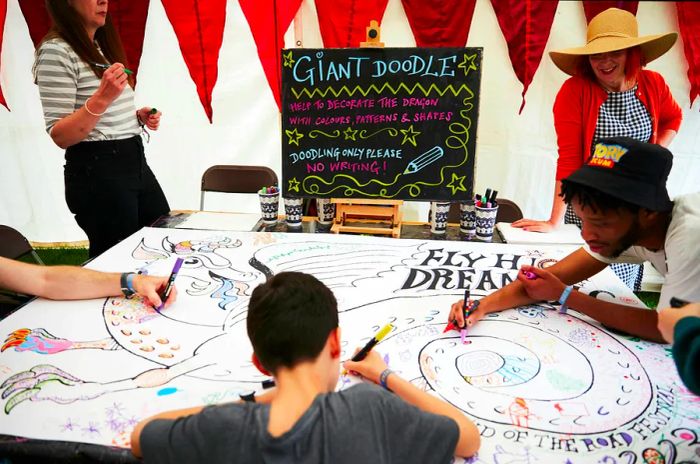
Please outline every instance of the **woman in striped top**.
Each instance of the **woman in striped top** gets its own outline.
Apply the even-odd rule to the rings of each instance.
[[[561,180],[579,168],[590,156],[597,142],[603,138],[621,136],[630,137],[640,141],[668,146],[675,136],[681,124],[682,112],[661,75],[641,67],[662,55],[672,47],[677,37],[676,33],[642,36],[638,36],[638,26],[634,14],[612,7],[595,16],[588,25],[586,46],[549,53],[556,66],[571,76],[562,86],[555,100],[553,111],[559,154],[551,215],[548,221],[525,219],[514,222],[513,226],[539,232],[549,232],[563,221],[581,226],[580,220],[559,196]],[[640,290],[642,273],[640,265],[614,264],[612,269],[632,290]]]
[[[66,201],[77,222],[89,237],[91,258],[98,255],[135,231],[151,223],[170,209],[162,190],[145,159],[141,136],[144,125],[153,131],[158,129],[161,114],[146,107],[136,110],[134,103],[133,77],[122,63],[126,63],[124,50],[107,11],[107,0],[46,0],[46,6],[53,22],[52,27],[38,48],[33,71],[40,93],[47,130],[54,142],[65,150],[66,163],[64,168]]]

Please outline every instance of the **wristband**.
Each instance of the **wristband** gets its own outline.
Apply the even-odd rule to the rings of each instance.
[[[101,112],[103,113],[95,113],[90,110],[88,106],[88,102],[91,97],[87,98],[84,104],[84,107],[88,114],[92,115],[93,116],[99,117],[103,116],[106,112],[106,111]]]
[[[394,373],[392,370],[387,368],[380,374],[379,380],[379,384],[385,389],[391,392],[392,390],[388,387],[387,382],[388,376]]]
[[[570,286],[565,287],[558,301],[559,304],[561,305],[559,309],[559,313],[564,314],[568,313],[567,312],[568,308],[566,303],[573,289],[573,285],[568,285]]]
[[[136,274],[132,272],[122,273],[120,279],[120,284],[121,290],[125,297],[130,297],[136,293],[133,287],[133,280]]]

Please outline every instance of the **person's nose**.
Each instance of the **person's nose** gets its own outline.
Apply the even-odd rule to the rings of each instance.
[[[582,225],[581,235],[585,242],[596,242],[598,238],[598,236],[594,229],[586,224],[584,221]]]

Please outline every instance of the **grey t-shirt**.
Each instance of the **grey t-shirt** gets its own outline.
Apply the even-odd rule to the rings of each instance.
[[[207,407],[199,414],[173,420],[154,420],[145,427],[141,435],[141,448],[146,463],[269,463],[388,463],[450,463],[459,437],[459,428],[452,419],[422,411],[381,388],[371,385],[361,384],[344,391],[318,395],[310,407],[289,431],[278,437],[271,436],[267,430],[270,406],[252,403],[230,404]]]

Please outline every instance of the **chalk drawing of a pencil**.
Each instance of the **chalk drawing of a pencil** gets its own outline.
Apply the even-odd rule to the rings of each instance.
[[[411,174],[416,172],[420,170],[439,159],[444,155],[444,151],[440,146],[436,146],[428,151],[420,155],[409,163],[406,168],[403,174]]]

